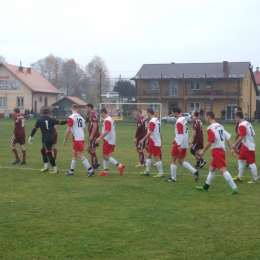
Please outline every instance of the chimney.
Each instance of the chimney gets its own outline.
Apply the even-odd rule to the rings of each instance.
[[[223,72],[226,72],[228,69],[228,61],[223,61]]]
[[[20,70],[23,74],[23,71],[22,62],[20,60],[20,63],[19,72]]]
[[[256,67],[256,71],[259,72],[259,67]]]
[[[27,68],[27,72],[31,74],[31,68]]]
[[[171,64],[175,64],[175,62],[171,62]]]

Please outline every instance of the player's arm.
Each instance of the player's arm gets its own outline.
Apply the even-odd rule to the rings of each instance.
[[[189,139],[189,144],[192,144],[196,135],[196,130],[193,130],[191,136],[190,141]]]
[[[90,142],[93,138],[93,137],[97,130],[98,125],[97,122],[93,122],[93,128],[89,138]]]
[[[100,137],[96,139],[95,143],[97,143],[103,138],[111,131],[111,126],[112,128],[111,123],[110,121],[105,121],[105,127],[104,131],[100,136]]]
[[[181,144],[183,143],[184,139],[184,129],[183,124],[179,123],[177,123],[177,138],[175,140],[177,144],[178,150],[181,150]]]
[[[62,121],[61,120],[59,121],[55,119],[54,118],[55,122],[55,125],[63,125],[68,124],[68,120],[64,121],[66,120]]]
[[[234,156],[235,154],[234,150],[233,149],[230,139],[226,140],[226,142],[229,148],[231,156]]]
[[[239,136],[235,142],[232,146],[233,149],[235,149],[239,143],[241,143],[244,138],[246,135],[246,128],[244,126],[240,126],[239,129]]]
[[[204,154],[215,140],[215,136],[213,132],[211,132],[213,131],[209,129],[208,131],[207,129],[208,138],[207,142],[203,149],[198,153],[202,156],[204,155]]]
[[[66,132],[65,131],[65,136],[63,142],[64,146],[65,145],[69,136],[71,131],[71,127],[69,126],[68,125]]]
[[[148,139],[153,132],[154,131],[149,130],[144,138],[139,141],[139,144],[141,144],[147,139]]]

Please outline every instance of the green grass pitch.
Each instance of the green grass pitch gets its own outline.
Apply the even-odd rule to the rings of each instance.
[[[41,143],[41,134],[39,129],[36,133],[33,146],[26,144],[27,165],[12,165],[14,157],[9,146],[13,131],[13,119],[1,119],[0,137],[1,141],[0,158],[0,259],[106,259],[149,259],[260,259],[260,238],[259,234],[260,206],[259,198],[260,184],[251,185],[246,183],[253,178],[250,169],[245,169],[243,182],[238,183],[239,193],[233,196],[229,195],[230,187],[218,171],[208,192],[203,193],[196,190],[194,186],[205,184],[210,158],[210,151],[206,152],[205,158],[208,162],[200,172],[200,180],[196,184],[191,173],[181,166],[178,166],[177,183],[168,183],[164,181],[170,176],[170,155],[174,133],[174,125],[163,124],[161,128],[163,137],[163,166],[165,178],[152,178],[157,172],[156,166],[152,166],[150,177],[140,176],[141,169],[134,166],[138,163],[138,155],[135,150],[133,142],[136,126],[134,122],[116,122],[117,143],[115,151],[112,155],[117,161],[125,164],[125,173],[120,177],[116,166],[110,165],[109,177],[100,177],[96,175],[86,179],[86,171],[79,160],[74,176],[63,176],[70,167],[71,159],[71,139],[64,147],[62,143],[67,126],[57,126],[58,136],[58,156],[57,163],[60,172],[55,175],[39,172],[44,167],[40,153]],[[237,176],[237,157],[231,157],[228,152],[227,157],[228,169],[232,176]],[[258,157],[260,146],[260,123],[253,123],[256,134],[256,159]],[[27,141],[36,120],[26,121]],[[232,144],[234,141],[234,124],[224,124],[226,130],[232,134]],[[188,151],[186,160],[195,166],[195,159]],[[102,164],[101,146],[96,151]],[[189,124],[189,134],[191,134],[191,124]],[[20,147],[16,146],[20,156]],[[206,140],[206,131],[203,132]]]

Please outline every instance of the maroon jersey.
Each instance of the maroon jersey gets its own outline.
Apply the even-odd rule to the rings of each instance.
[[[194,118],[193,121],[193,130],[197,131],[196,132],[193,143],[203,143],[203,132],[201,119],[197,118]]]
[[[25,120],[23,115],[19,114],[14,117],[15,126],[14,129],[14,133],[15,137],[24,137],[25,135]]]
[[[136,139],[137,137],[137,140],[140,140],[144,138],[147,133],[147,128],[146,119],[142,116],[141,115],[138,119],[137,124],[137,128],[135,136]]]
[[[94,111],[86,118],[86,123],[88,123],[88,127],[89,135],[92,133],[94,124],[96,121],[97,125],[96,133],[94,133],[94,135],[99,134],[100,134],[99,131],[99,125],[98,118]]]

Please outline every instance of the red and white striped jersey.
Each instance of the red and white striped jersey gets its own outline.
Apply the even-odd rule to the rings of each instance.
[[[214,148],[226,150],[225,149],[225,142],[230,139],[231,135],[226,131],[225,130],[223,126],[218,123],[214,123],[209,126],[208,126],[207,130],[208,138],[207,142],[211,142],[212,144],[211,149],[216,149]]]
[[[109,133],[103,138],[111,145],[116,145],[116,140],[115,125],[114,121],[109,115],[106,119],[105,117],[104,123],[103,121],[102,133],[104,133],[104,131],[109,131]]]
[[[85,140],[85,135],[84,131],[85,125],[85,121],[83,117],[81,115],[77,114],[73,114],[68,117],[68,126],[71,127],[71,131],[74,137],[74,140],[77,141],[81,141]]]
[[[175,141],[179,147],[186,149],[188,148],[188,126],[186,118],[182,116],[180,116],[179,118],[178,116],[175,126]]]
[[[149,125],[149,131],[152,131],[152,133],[149,138],[149,144],[159,147],[161,147],[161,141],[160,126],[160,122],[157,117],[154,117],[150,120]]]
[[[255,151],[255,145],[254,138],[255,132],[253,128],[251,123],[245,120],[239,124],[238,130],[239,136],[240,136],[244,137],[242,141],[242,145],[241,150],[246,150]]]

